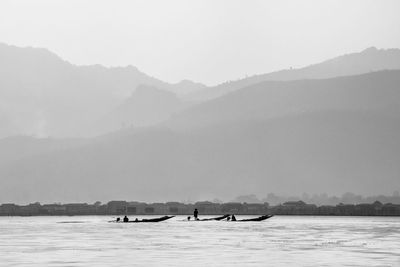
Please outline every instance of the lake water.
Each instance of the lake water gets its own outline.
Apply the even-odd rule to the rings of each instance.
[[[326,217],[304,216],[276,216],[263,222],[185,222],[183,217],[177,217],[165,222],[155,223],[122,224],[108,223],[112,216],[74,216],[72,217],[0,217],[0,266],[156,266],[400,266],[400,218],[392,217]]]

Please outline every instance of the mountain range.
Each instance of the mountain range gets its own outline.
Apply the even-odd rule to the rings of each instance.
[[[378,49],[374,47],[370,47],[360,52],[348,54],[331,59],[315,64],[301,68],[295,69],[280,70],[275,72],[252,76],[235,81],[230,81],[219,85],[195,92],[191,93],[190,97],[194,99],[209,99],[217,97],[238,89],[265,81],[284,81],[306,79],[321,79],[354,75],[383,70],[400,69],[400,49]]]
[[[0,138],[17,134],[44,137],[86,137],[98,135],[117,130],[126,125],[133,125],[137,127],[153,125],[169,118],[183,107],[186,108],[223,95],[227,93],[265,81],[281,81],[305,79],[317,79],[360,74],[375,71],[400,68],[400,49],[382,49],[370,48],[358,53],[349,54],[299,69],[285,70],[251,77],[210,87],[186,80],[176,84],[166,83],[143,73],[133,66],[108,68],[99,65],[77,66],[65,61],[50,51],[39,48],[21,48],[0,43]],[[171,104],[171,94],[164,94],[165,99],[160,96],[155,99],[152,88],[172,92],[179,100],[176,108],[164,108]],[[134,94],[140,84],[152,91],[147,94]],[[153,114],[164,114],[156,119]],[[112,118],[116,123],[105,123]],[[141,101],[133,101],[136,96]],[[128,105],[136,106],[127,108]],[[128,114],[123,113],[124,109]]]
[[[3,97],[0,103],[0,134],[9,137],[0,139],[0,202],[67,202],[124,199],[152,201],[213,199],[214,198],[231,199],[240,194],[256,194],[262,196],[270,192],[299,196],[302,192],[338,194],[350,191],[362,194],[378,194],[398,190],[400,150],[400,87],[399,49],[379,50],[372,48],[297,70],[288,70],[254,77],[213,87],[208,87],[187,81],[177,85],[168,84],[141,73],[136,68],[106,68],[99,66],[75,66],[62,60],[46,50],[5,46],[16,53],[7,59],[12,68],[1,62],[0,93]],[[43,135],[51,135],[56,137],[40,138],[25,135],[21,129],[34,129],[42,126]],[[184,92],[182,85],[193,88]],[[215,89],[215,93],[210,97],[209,92]],[[131,73],[141,78],[133,79]],[[196,94],[208,97],[192,97]]]
[[[179,94],[190,92],[205,87],[200,84],[187,81],[183,81],[177,84],[170,84],[146,75],[133,66],[108,68],[99,65],[85,66],[77,66],[65,61],[46,49],[32,48],[23,48],[0,44],[0,122],[3,129],[0,133],[0,138],[17,133],[26,135],[61,137],[86,136],[94,131],[90,127],[128,99],[139,85],[146,85]],[[100,134],[105,132],[96,132]]]

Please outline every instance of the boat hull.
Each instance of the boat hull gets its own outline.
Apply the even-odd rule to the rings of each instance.
[[[134,220],[125,222],[121,221],[114,221],[112,222],[123,223],[143,223],[160,222],[165,221],[170,219],[176,216],[163,216],[163,217],[148,219]]]
[[[265,215],[255,218],[246,219],[236,220],[238,222],[250,222],[263,221],[268,219],[274,216],[272,215]]]

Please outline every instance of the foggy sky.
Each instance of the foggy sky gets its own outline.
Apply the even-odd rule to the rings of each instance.
[[[162,1],[149,0],[143,1],[88,1],[68,0],[64,1],[46,0],[1,0],[0,5],[0,42],[21,46],[45,47],[74,64],[102,64],[108,66],[134,65],[144,72],[166,81],[177,82],[183,79],[189,79],[210,85],[259,73],[264,73],[280,69],[303,66],[342,54],[362,50],[372,45],[381,48],[400,47],[400,18],[397,13],[400,8],[400,1],[395,0],[377,1],[360,0],[326,1],[312,0],[292,1],[251,1],[213,0],[191,1],[184,0]]]

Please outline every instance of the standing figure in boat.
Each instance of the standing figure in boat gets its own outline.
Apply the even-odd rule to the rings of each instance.
[[[195,208],[194,213],[194,218],[195,220],[199,220],[198,217],[198,210],[199,209]]]

